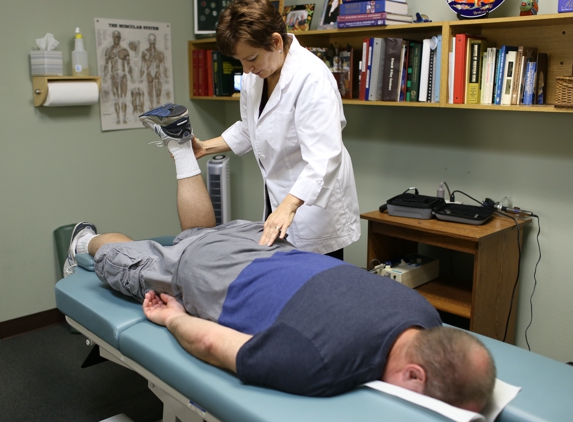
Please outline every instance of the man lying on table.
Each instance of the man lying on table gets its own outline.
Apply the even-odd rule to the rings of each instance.
[[[437,311],[417,292],[394,281],[328,256],[298,250],[279,236],[262,240],[263,222],[236,221],[216,226],[213,208],[190,143],[192,136],[187,114],[171,104],[170,112],[142,117],[143,122],[158,133],[174,158],[178,177],[177,204],[182,231],[171,246],[164,247],[153,241],[135,241],[120,233],[97,234],[95,226],[83,221],[74,228],[64,275],[73,273],[78,252],[93,255],[97,276],[113,288],[142,302],[145,316],[153,322],[166,327],[189,353],[209,363],[236,373],[243,382],[306,396],[330,396],[343,393],[369,381],[382,380],[468,410],[480,411],[491,395],[495,384],[496,368],[490,353],[477,338],[464,331],[443,326]],[[174,125],[185,130],[169,131]]]

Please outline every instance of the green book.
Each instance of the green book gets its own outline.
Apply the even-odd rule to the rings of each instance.
[[[214,49],[213,56],[214,92],[215,96],[231,96],[234,92],[234,74],[239,72],[242,73],[242,66],[240,62],[234,58],[223,55],[220,51]]]
[[[410,47],[409,54],[407,82],[406,101],[411,102],[418,102],[418,98],[420,83],[421,62],[422,48],[422,42],[414,41],[410,41],[409,45]]]

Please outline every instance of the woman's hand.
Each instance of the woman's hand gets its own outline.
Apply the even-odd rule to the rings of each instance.
[[[261,245],[271,246],[277,238],[284,239],[288,228],[291,225],[297,210],[304,202],[290,194],[289,193],[285,199],[268,217],[264,224],[264,230],[259,243]]]

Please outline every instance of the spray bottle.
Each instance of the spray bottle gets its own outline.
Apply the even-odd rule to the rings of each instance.
[[[84,48],[83,39],[82,35],[80,32],[80,28],[76,28],[75,33],[75,48],[72,53],[72,76],[89,76],[88,55]]]

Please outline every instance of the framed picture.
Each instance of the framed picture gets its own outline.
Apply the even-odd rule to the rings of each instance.
[[[197,35],[215,35],[219,17],[222,11],[230,4],[231,0],[194,0],[194,33]],[[283,0],[270,1],[278,10],[281,14],[283,7]]]
[[[342,0],[325,0],[322,14],[320,23],[318,29],[337,29],[337,20],[339,13],[339,6]]]
[[[287,31],[291,32],[304,31],[309,31],[314,11],[315,4],[303,4],[305,5],[283,6],[283,18],[287,26]]]

